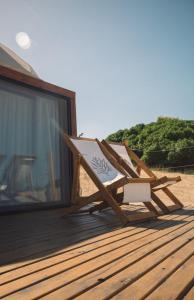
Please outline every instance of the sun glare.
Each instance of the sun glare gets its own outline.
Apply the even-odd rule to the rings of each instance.
[[[28,34],[24,32],[20,32],[16,34],[16,41],[20,48],[21,48],[25,50],[30,48],[31,46],[31,40]]]

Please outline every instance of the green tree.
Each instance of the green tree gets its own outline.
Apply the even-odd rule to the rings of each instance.
[[[129,147],[133,149],[137,149],[140,150],[135,152],[150,166],[157,167],[163,167],[176,166],[188,164],[194,164],[194,121],[190,120],[183,120],[175,118],[165,117],[159,117],[156,122],[153,122],[147,125],[143,124],[138,124],[128,129],[120,130],[108,136],[106,140],[117,142],[121,142],[127,139]]]

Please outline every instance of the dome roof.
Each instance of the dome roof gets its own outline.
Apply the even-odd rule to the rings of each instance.
[[[0,44],[0,65],[13,69],[20,72],[34,77],[39,78],[39,77],[37,74],[29,64],[22,59],[14,52],[10,49],[1,43]]]

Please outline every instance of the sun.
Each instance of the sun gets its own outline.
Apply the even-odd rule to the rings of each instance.
[[[25,50],[30,48],[31,46],[31,40],[28,34],[24,32],[20,32],[16,34],[16,41],[19,47]]]

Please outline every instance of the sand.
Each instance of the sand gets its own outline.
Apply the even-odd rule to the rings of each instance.
[[[158,171],[154,171],[154,172],[158,177],[167,176],[171,177],[180,175],[182,179],[182,181],[177,183],[170,187],[171,191],[175,194],[178,199],[186,205],[194,204],[194,175],[183,174],[181,173],[164,172]],[[85,196],[91,194],[96,191],[97,191],[97,189],[93,183],[83,169],[81,169],[80,179],[81,183],[81,192],[83,196]],[[168,202],[166,195],[162,192],[161,191],[157,193],[160,197],[162,199],[166,202]]]

